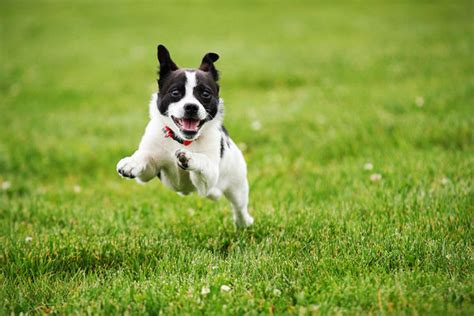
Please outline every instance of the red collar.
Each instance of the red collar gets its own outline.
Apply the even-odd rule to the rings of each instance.
[[[173,132],[172,129],[167,126],[163,126],[165,127],[162,129],[165,135],[165,138],[170,138],[185,146],[187,146],[191,144],[193,142],[189,140],[185,140],[180,137]]]

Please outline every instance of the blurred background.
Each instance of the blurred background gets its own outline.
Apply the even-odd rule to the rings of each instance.
[[[156,90],[156,44],[161,43],[168,47],[179,66],[197,67],[203,54],[209,51],[219,52],[221,58],[217,65],[222,75],[222,92],[228,116],[226,123],[237,143],[242,142],[253,160],[251,176],[260,173],[297,172],[300,164],[316,165],[357,155],[373,156],[406,147],[437,147],[452,150],[465,149],[471,139],[472,101],[472,2],[443,4],[396,2],[391,3],[325,2],[316,4],[312,1],[257,1],[113,2],[70,1],[60,2],[2,1],[1,138],[1,167],[3,173],[26,176],[31,180],[71,177],[86,181],[92,177],[109,177],[116,160],[134,149],[147,121],[147,106],[150,94]],[[265,158],[274,160],[270,168]]]
[[[24,311],[75,295],[84,299],[55,306],[59,312],[91,305],[89,300],[101,301],[90,278],[79,292],[67,269],[102,272],[110,287],[99,290],[111,295],[94,307],[121,306],[125,287],[108,274],[118,264],[117,275],[128,280],[127,271],[146,268],[131,261],[141,250],[157,253],[135,242],[155,238],[171,245],[189,245],[190,249],[174,251],[175,258],[194,256],[201,249],[227,254],[222,266],[232,272],[232,258],[256,269],[257,280],[242,272],[239,279],[257,285],[253,290],[257,298],[265,297],[268,286],[281,281],[282,296],[274,300],[276,311],[292,311],[288,306],[318,303],[335,313],[334,305],[353,312],[380,308],[376,295],[398,302],[391,307],[430,311],[433,306],[460,308],[473,297],[469,282],[470,227],[472,216],[473,140],[474,114],[473,1],[144,1],[0,1],[0,222],[5,286],[2,294],[8,310]],[[247,159],[251,192],[250,209],[258,223],[249,235],[233,237],[229,205],[224,201],[214,204],[192,196],[183,200],[154,180],[145,187],[119,178],[115,171],[117,160],[134,152],[148,120],[148,101],[156,89],[156,44],[164,44],[180,67],[197,67],[205,53],[212,51],[222,56],[216,64],[221,73],[221,92],[226,108],[225,125]],[[269,267],[279,267],[281,256],[313,271],[300,279],[301,271],[292,266],[280,280],[265,279],[269,272],[260,266],[259,255],[266,255]],[[182,286],[187,276],[196,272],[189,262],[178,276],[164,258],[158,265]],[[99,255],[108,241],[117,256],[109,262]],[[38,242],[31,254],[20,242],[29,237]],[[262,242],[268,237],[286,235],[281,245]],[[300,249],[319,249],[320,261],[306,255]],[[48,264],[40,260],[58,249],[63,251]],[[255,251],[255,258],[231,251],[247,245],[243,253]],[[149,290],[166,304],[174,298]],[[32,285],[28,281],[31,274],[46,278]],[[350,271],[355,279],[341,278],[340,271]],[[389,274],[406,268],[404,279]],[[339,256],[327,262],[336,249],[342,249]],[[248,295],[238,291],[235,279],[235,298]],[[188,300],[186,292],[180,293],[180,302]],[[406,290],[402,300],[396,286]],[[229,304],[230,297],[215,304]],[[167,311],[181,311],[176,304]],[[59,270],[66,274],[51,279]],[[420,290],[427,283],[431,290]],[[318,284],[329,284],[322,291]]]

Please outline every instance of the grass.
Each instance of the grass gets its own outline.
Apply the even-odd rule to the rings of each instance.
[[[114,314],[118,313],[211,314],[473,314],[473,209],[474,117],[473,6],[471,2],[428,3],[422,2],[370,3],[258,2],[192,1],[185,3],[34,2],[4,1],[0,3],[1,56],[0,73],[0,184],[0,313]],[[235,141],[243,148],[248,163],[251,192],[250,210],[257,222],[250,230],[237,231],[232,224],[230,207],[224,200],[216,203],[195,197],[181,198],[155,181],[143,186],[119,178],[115,172],[115,162],[135,149],[146,123],[148,97],[155,89],[156,43],[166,43],[178,65],[197,66],[204,52],[215,51],[221,55],[222,95],[226,102],[226,125]],[[256,120],[262,125],[258,131],[251,128]],[[232,291],[221,292],[221,285],[228,285]],[[382,179],[372,182],[373,174],[380,174]],[[372,171],[363,167],[371,162]]]

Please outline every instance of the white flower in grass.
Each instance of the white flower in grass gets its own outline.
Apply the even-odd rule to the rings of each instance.
[[[80,193],[82,189],[81,190],[81,186],[76,184],[76,185],[73,186],[73,191],[78,194],[79,193]]]
[[[278,297],[281,295],[281,291],[278,289],[274,289],[273,292],[274,295]]]
[[[231,291],[231,288],[227,285],[222,285],[220,288],[221,292],[227,292]]]
[[[187,293],[186,293],[188,297],[192,298],[193,296],[193,289],[191,288],[189,289],[188,289]]]
[[[441,184],[444,185],[448,185],[450,181],[449,178],[445,177],[444,176],[441,180]]]
[[[210,288],[208,287],[203,287],[201,290],[201,295],[208,295],[210,292]]]
[[[369,162],[368,162],[364,164],[364,170],[372,170],[373,168],[373,164]]]
[[[2,190],[6,191],[7,190],[11,188],[11,183],[8,181],[4,181],[1,186]]]
[[[313,305],[309,305],[308,308],[309,311],[315,313],[313,312],[317,312],[319,310],[319,306],[315,304],[311,304]]]
[[[377,182],[381,180],[382,179],[382,175],[378,173],[375,173],[370,176],[370,180],[373,182]]]
[[[30,236],[28,236],[25,238],[25,242],[30,242],[34,239]]]
[[[423,97],[421,96],[417,96],[415,99],[415,104],[419,107],[423,107],[425,101]]]
[[[254,130],[260,130],[262,127],[262,125],[260,121],[258,120],[254,120],[251,124],[251,128]]]

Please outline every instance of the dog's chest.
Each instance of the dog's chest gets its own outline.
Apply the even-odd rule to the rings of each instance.
[[[164,185],[178,192],[185,194],[187,194],[195,191],[196,189],[192,183],[190,177],[190,173],[183,170],[176,165],[176,162],[171,164],[166,164],[161,170],[159,175],[161,180]]]
[[[207,132],[206,136],[202,136],[198,141],[194,141],[191,145],[185,146],[167,137],[163,137],[160,141],[158,147],[158,159],[161,163],[161,167],[158,176],[164,185],[176,191],[184,194],[188,194],[196,191],[196,188],[190,179],[191,173],[180,168],[177,163],[176,151],[179,149],[182,150],[187,150],[193,153],[206,155],[209,158],[215,161],[219,162],[220,140],[221,136],[218,129],[214,131],[212,130]]]

